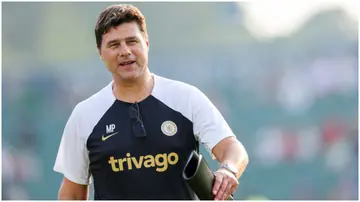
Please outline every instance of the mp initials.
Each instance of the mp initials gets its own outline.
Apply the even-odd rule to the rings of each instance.
[[[115,128],[115,124],[109,124],[111,125],[106,125],[106,133],[113,133]]]

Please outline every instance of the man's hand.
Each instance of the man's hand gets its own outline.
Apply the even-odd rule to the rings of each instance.
[[[215,196],[214,200],[224,200],[228,198],[236,189],[239,183],[238,182],[237,178],[230,172],[225,169],[223,169],[221,168],[214,173],[215,177],[215,182],[213,188],[213,195]]]

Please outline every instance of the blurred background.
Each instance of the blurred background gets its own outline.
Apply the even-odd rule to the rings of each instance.
[[[358,15],[359,3],[355,1],[270,1],[215,3],[133,3],[146,15],[150,42],[149,69],[158,75],[186,82],[196,86],[204,92],[219,109],[237,136],[249,151],[250,163],[235,194],[235,199],[314,199],[358,199]],[[111,77],[98,55],[95,45],[94,28],[97,17],[102,10],[113,3],[33,3],[7,2],[2,5],[2,199],[56,199],[62,176],[52,170],[65,123],[76,104],[99,90],[111,81]],[[216,170],[217,164],[203,148],[201,148],[212,169]]]

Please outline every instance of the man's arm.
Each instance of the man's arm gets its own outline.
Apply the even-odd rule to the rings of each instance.
[[[89,170],[89,162],[88,151],[86,147],[86,137],[81,136],[81,134],[88,134],[88,132],[81,127],[80,119],[79,108],[75,107],[66,124],[64,130],[56,158],[53,170],[60,173],[64,176],[58,194],[58,200],[84,200],[88,198],[88,186],[90,182],[90,178],[91,174]]]
[[[240,178],[246,167],[248,163],[248,156],[246,151],[242,144],[235,138],[237,137],[228,137],[219,142],[213,149],[213,153],[216,158],[219,162],[221,164],[228,164],[233,165],[238,169],[238,173],[236,177],[238,179]]]
[[[229,164],[233,166],[237,169],[237,173],[235,177],[231,172],[230,172],[225,169],[220,169],[214,173],[215,177],[215,183],[213,187],[213,193],[215,196],[215,200],[222,200],[228,198],[236,189],[238,185],[238,180],[244,171],[248,163],[248,156],[246,151],[242,144],[234,137],[229,137],[222,140],[213,148],[212,152],[218,161],[222,164]]]
[[[59,188],[58,199],[61,200],[87,200],[88,198],[89,186],[87,185],[83,185],[75,183],[69,180],[65,177],[64,176],[60,189]]]
[[[231,171],[235,170],[236,175],[224,168],[218,169],[214,174],[216,180],[213,187],[213,193],[216,200],[220,200],[228,198],[228,196],[234,192],[238,184],[238,179],[244,171],[248,161],[247,153],[241,143],[237,140],[235,135],[219,111],[203,93],[198,89],[196,88],[192,91],[190,99],[191,101],[190,105],[192,110],[191,119],[193,121],[194,133],[200,142],[204,145],[206,150],[218,160],[222,164],[230,164],[226,167]],[[236,167],[233,169],[229,169],[232,167]]]

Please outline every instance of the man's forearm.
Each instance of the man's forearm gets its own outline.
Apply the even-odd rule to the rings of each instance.
[[[215,146],[212,151],[215,157],[216,157],[220,164],[229,164],[227,165],[223,165],[221,169],[219,169],[214,173],[215,177],[215,182],[212,190],[216,200],[222,200],[227,199],[229,195],[233,193],[236,189],[238,185],[238,180],[244,171],[248,163],[248,156],[246,151],[242,144],[239,142],[235,136],[231,136],[222,140],[217,144]],[[236,176],[232,175],[235,174]]]
[[[244,147],[240,142],[236,140],[237,141],[232,141],[228,144],[223,156],[222,159],[219,160],[220,164],[229,164],[235,166],[238,170],[237,176],[235,176],[239,179],[243,172],[244,172],[249,160],[248,157],[248,155]]]

